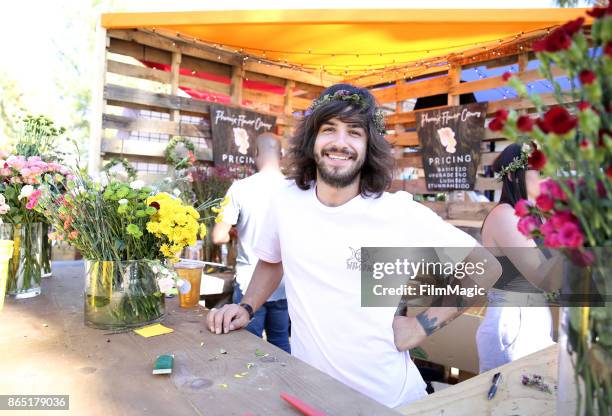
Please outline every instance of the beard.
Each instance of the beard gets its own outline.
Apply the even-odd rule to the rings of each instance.
[[[320,154],[315,153],[315,160],[317,167],[318,178],[325,183],[336,188],[343,188],[352,184],[359,178],[362,168],[365,162],[365,157],[359,159],[357,153],[350,151],[347,149],[340,149],[335,146],[321,150]],[[353,164],[343,171],[341,167],[327,166],[325,162],[325,153],[327,152],[342,153],[350,158],[353,162]]]

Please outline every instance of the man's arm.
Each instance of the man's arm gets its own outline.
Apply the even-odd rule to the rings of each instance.
[[[230,235],[229,233],[231,229],[232,225],[222,221],[215,224],[212,231],[211,238],[213,243],[218,245],[230,242]]]
[[[470,306],[475,302],[476,298],[468,298],[464,300],[462,307],[430,307],[424,311],[413,317],[403,316],[396,316],[393,323],[394,339],[396,347],[399,351],[404,351],[417,346],[428,336],[440,329],[464,312]],[[484,274],[476,276],[474,274],[466,276],[462,281],[462,285],[466,287],[474,283],[488,291],[502,274],[502,270],[501,266],[495,257],[486,249],[480,246],[476,246],[464,260],[465,263],[470,262],[474,263],[483,262],[487,264]]]
[[[270,263],[259,260],[252,277],[251,281],[241,302],[251,305],[254,312],[261,307],[278,287],[281,281],[283,273],[282,263]],[[245,327],[250,321],[248,312],[244,307],[234,304],[228,304],[219,309],[211,309],[207,317],[207,325],[209,330],[216,334],[227,333],[230,331]]]

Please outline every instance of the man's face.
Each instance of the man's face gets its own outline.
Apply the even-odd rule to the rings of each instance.
[[[337,118],[332,118],[321,125],[318,132],[314,146],[314,155],[317,166],[317,178],[330,185],[339,188],[346,187],[359,179],[361,169],[365,161],[367,142],[367,133],[358,123],[349,122],[345,123]]]

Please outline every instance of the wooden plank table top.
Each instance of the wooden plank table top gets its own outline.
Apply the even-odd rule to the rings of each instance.
[[[398,413],[353,390],[323,373],[243,330],[220,336],[212,335],[204,326],[206,311],[200,307],[190,310],[180,309],[175,298],[166,301],[168,315],[163,324],[174,329],[173,333],[146,339],[132,332],[113,334],[86,327],[83,322],[83,280],[84,268],[82,262],[54,262],[54,276],[42,281],[42,296],[17,301],[8,297],[0,318],[0,394],[70,394],[70,411],[48,411],[53,415],[211,415],[296,415],[300,414],[279,397],[280,392],[286,392],[330,415],[398,415]],[[175,354],[174,369],[172,375],[151,375],[154,363],[159,354]],[[269,354],[263,358],[255,355],[256,348]],[[233,375],[249,372],[240,379]],[[18,415],[25,415],[24,411],[14,411]],[[247,368],[247,363],[254,363],[253,368]]]
[[[537,374],[543,376],[543,381],[549,384],[553,390],[557,380],[558,346],[554,345],[540,351],[479,375],[435,393],[419,401],[398,410],[404,415],[417,416],[471,416],[475,415],[532,416],[541,416],[556,415],[556,395],[521,385],[521,376]],[[493,375],[498,372],[502,373],[502,381],[493,400],[487,400],[487,394],[491,385]]]

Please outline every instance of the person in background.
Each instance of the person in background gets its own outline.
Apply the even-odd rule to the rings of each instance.
[[[251,280],[258,258],[254,252],[253,247],[262,229],[262,224],[269,207],[271,197],[275,191],[288,184],[280,169],[281,145],[278,137],[268,132],[256,137],[256,152],[255,159],[258,172],[251,176],[234,182],[229,189],[226,196],[228,203],[219,214],[211,235],[213,243],[218,244],[229,242],[232,225],[236,226],[238,238],[238,245],[236,261],[236,283],[232,302],[239,303]],[[261,338],[265,329],[267,341],[290,353],[289,334],[289,319],[286,295],[283,282],[255,314],[246,329]]]
[[[502,192],[499,203],[491,211],[485,219],[481,230],[482,242],[497,258],[503,269],[503,274],[488,293],[489,305],[476,337],[479,357],[480,372],[486,371],[542,349],[553,344],[551,312],[541,291],[554,291],[560,287],[557,277],[561,275],[561,256],[550,256],[549,252],[544,253],[538,249],[535,241],[524,236],[518,229],[519,218],[515,213],[515,207],[520,200],[525,199],[534,202],[540,193],[540,184],[543,180],[538,171],[530,168],[528,160],[531,149],[530,145],[511,144],[504,149],[493,164],[493,170],[502,181]],[[541,306],[530,307],[526,304],[536,304]]]

